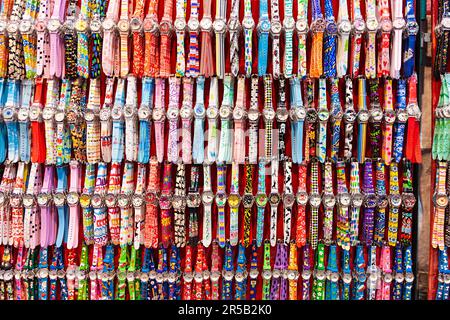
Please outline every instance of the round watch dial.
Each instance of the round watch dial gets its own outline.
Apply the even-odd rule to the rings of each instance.
[[[397,118],[399,122],[404,123],[408,120],[408,115],[407,111],[403,109],[399,109],[398,111],[397,109]]]
[[[391,194],[389,197],[389,201],[391,206],[396,207],[400,207],[400,206],[402,202],[402,198],[400,194]],[[448,197],[447,200],[448,202]]]
[[[255,198],[255,203],[256,201],[257,206],[261,207],[265,207],[268,201],[268,198],[266,194],[257,194]]]
[[[157,108],[153,110],[153,120],[156,121],[162,121],[164,118],[164,110],[161,108]]]
[[[255,23],[252,17],[244,17],[243,22],[242,20],[242,25],[244,29],[250,30],[254,28],[255,27]]]
[[[180,117],[183,119],[190,119],[193,115],[193,111],[191,107],[187,106],[183,106],[180,110]]]
[[[367,20],[366,23],[367,30],[370,32],[374,32],[378,30],[378,28],[379,24],[376,18],[371,18]]]
[[[109,18],[106,18],[103,22],[102,26],[105,31],[111,31],[115,26],[115,24],[113,20]]]
[[[151,19],[144,19],[143,24],[143,28],[144,32],[155,33],[159,30],[159,25],[156,20],[149,18]]]
[[[295,26],[296,31],[301,34],[302,33],[306,33],[308,30],[308,23],[307,19],[300,19],[296,21]]]
[[[369,208],[374,208],[377,204],[377,198],[375,194],[367,194],[365,198],[365,206]]]
[[[254,200],[255,200],[253,195],[251,194],[244,194],[242,198],[242,202],[244,207],[247,208],[251,208],[253,206]]]
[[[271,34],[275,36],[277,36],[281,34],[282,29],[282,25],[280,21],[272,21],[271,23],[270,30]]]
[[[175,107],[169,107],[167,111],[167,118],[170,120],[176,120],[178,118],[179,114],[179,109]]]
[[[384,32],[388,33],[392,31],[392,21],[389,19],[382,19],[380,22],[380,28],[382,32]]]
[[[319,121],[328,121],[330,113],[329,112],[327,109],[321,109],[318,111],[318,115]]]
[[[356,194],[352,194],[352,205],[355,207],[361,207],[362,204],[364,200],[364,196],[360,193],[354,193]]]
[[[370,118],[370,114],[368,110],[360,110],[358,113],[358,121],[362,123],[364,123],[368,122],[369,118]]]
[[[283,24],[284,27],[286,31],[292,31],[295,27],[295,21],[293,17],[288,17],[284,19]]]
[[[336,35],[338,31],[338,27],[335,21],[333,20],[326,22],[326,33],[329,35]]]
[[[208,32],[212,30],[212,22],[211,18],[207,17],[204,17],[200,22],[200,27],[202,31],[208,31]]]
[[[294,204],[295,200],[295,196],[292,194],[284,194],[283,199],[283,203],[284,207],[290,207]]]
[[[356,19],[353,24],[353,29],[354,27],[355,32],[359,33],[363,33],[365,30],[366,26],[364,20],[360,19]]]
[[[67,195],[67,203],[70,205],[74,205],[78,203],[79,197],[78,193],[74,192],[69,192]]]
[[[276,111],[276,115],[277,121],[283,122],[287,121],[288,117],[289,117],[289,113],[287,109],[285,108],[278,108]]]
[[[235,107],[233,111],[233,116],[234,120],[243,120],[245,117],[245,109],[241,107]]]
[[[140,107],[138,111],[138,118],[142,120],[150,118],[151,114],[150,108],[146,107]]]
[[[352,26],[349,20],[342,20],[338,25],[338,32],[342,34],[349,34],[351,31]]]
[[[227,199],[226,195],[223,193],[218,193],[220,194],[216,194],[215,199],[217,206],[222,207],[220,206],[225,206]]]
[[[190,32],[195,32],[199,31],[200,27],[200,23],[198,19],[190,18],[187,25]]]
[[[336,200],[334,196],[335,195],[329,194],[325,194],[323,197],[323,203],[325,207],[331,208],[335,206]]]
[[[271,193],[269,196],[269,202],[271,206],[277,206],[281,200],[281,196],[277,193]]]
[[[213,28],[216,33],[224,33],[226,30],[226,24],[224,20],[222,19],[216,19],[213,23]]]
[[[30,20],[26,19],[27,20],[22,20],[19,25],[19,29],[22,34],[26,34],[30,32],[31,32],[32,28],[32,24]]]
[[[297,203],[301,205],[306,205],[308,201],[308,193],[305,191],[299,191],[298,193],[297,191],[296,197]]]
[[[345,121],[351,123],[355,121],[356,119],[357,114],[356,113],[353,109],[350,109],[345,111],[344,116],[343,116]]]
[[[93,19],[90,23],[90,28],[93,33],[97,33],[100,32],[101,28],[101,21],[98,19]]]
[[[396,118],[396,114],[394,110],[386,110],[384,114],[384,119],[387,124],[392,124],[394,123]]]
[[[56,206],[60,206],[64,205],[65,199],[64,193],[58,192],[60,193],[55,193],[53,196],[53,202],[54,202]]]
[[[18,115],[18,120],[21,121],[26,121],[28,119],[29,115],[29,110],[25,108],[20,108],[17,117]]]
[[[8,33],[12,34],[17,32],[19,27],[19,25],[17,21],[10,21],[7,27],[7,29]]]
[[[206,111],[206,116],[210,119],[214,119],[218,117],[219,112],[217,108],[218,107],[212,106],[210,106]]]
[[[341,193],[343,194],[339,194],[338,197],[339,205],[343,206],[344,207],[348,207],[350,205],[351,201],[351,195],[348,193]]]
[[[99,116],[101,121],[108,121],[111,117],[111,109],[109,108],[104,108],[100,110]]]
[[[248,113],[247,115],[249,120],[252,121],[257,121],[260,115],[259,111],[255,109],[249,109]]]
[[[230,207],[238,207],[240,202],[240,198],[238,194],[230,194],[228,198],[228,203]]]
[[[275,112],[274,109],[270,108],[265,108],[263,111],[263,116],[266,121],[270,121],[274,120],[275,116]]]
[[[375,108],[370,111],[370,113],[371,121],[376,122],[381,122],[381,121],[383,117],[383,110],[382,112],[381,108]]]
[[[393,24],[393,28],[396,29],[404,29],[406,25],[406,21],[402,18],[396,18],[398,19],[394,19]]]
[[[212,203],[214,199],[214,194],[210,191],[206,191],[208,192],[203,192],[202,197],[202,202],[205,204],[210,204]]]
[[[269,33],[271,29],[271,25],[269,20],[267,19],[262,19],[258,24],[258,32],[263,33]]]
[[[185,31],[186,26],[186,22],[185,19],[181,18],[175,19],[174,26],[178,33],[179,32]]]
[[[222,106],[219,111],[220,117],[224,119],[229,118],[232,114],[232,109],[228,106]]]
[[[88,208],[90,206],[91,200],[91,195],[87,194],[88,193],[83,193],[80,197],[79,199],[81,207],[84,208]]]

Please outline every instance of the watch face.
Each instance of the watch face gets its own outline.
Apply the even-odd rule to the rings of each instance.
[[[389,197],[389,201],[391,206],[396,207],[400,207],[402,200],[400,194],[391,194]]]
[[[273,121],[275,117],[275,112],[273,108],[264,108],[263,111],[263,116],[266,121]]]
[[[406,25],[406,21],[402,18],[396,18],[395,20],[394,18],[393,24],[393,28],[396,29],[404,29],[404,28]]]
[[[31,106],[29,116],[31,121],[37,121],[39,118],[42,112],[40,106],[36,106]]]
[[[34,196],[29,194],[24,194],[22,200],[23,204],[25,207],[29,207],[33,206],[34,202]],[[11,204],[13,207],[15,203],[11,203]]]
[[[92,206],[95,208],[100,208],[102,205],[103,199],[101,195],[99,194],[94,194],[91,199]]]
[[[214,194],[210,191],[206,191],[208,192],[203,192],[202,197],[202,202],[205,204],[210,204],[212,203],[214,199]]]
[[[397,118],[400,123],[406,123],[406,122],[408,119],[408,115],[407,111],[403,109],[399,109],[398,111],[397,109]]]
[[[179,109],[175,107],[169,107],[167,111],[167,118],[170,120],[176,120],[178,118],[179,114]]]
[[[297,191],[296,197],[297,203],[301,205],[306,205],[308,201],[308,193],[305,191],[299,191],[298,193]]]
[[[330,208],[334,207],[336,202],[336,198],[331,194],[324,194],[323,199],[323,203],[325,207]]]
[[[346,122],[353,123],[356,119],[357,114],[356,113],[353,109],[349,109],[347,110],[346,110],[343,117]]]
[[[360,19],[357,19],[353,22],[353,26],[356,33],[363,33],[365,30],[365,25],[364,20]]]
[[[116,206],[117,199],[115,194],[110,193],[105,196],[105,203],[107,207],[111,208]]]
[[[325,31],[326,23],[324,19],[320,18],[315,20],[311,23],[311,31],[314,33],[318,33],[323,32]]]
[[[393,124],[395,122],[396,116],[395,111],[393,110],[386,110],[384,114],[384,119],[387,124]]]
[[[81,195],[79,199],[80,202],[80,206],[83,208],[88,208],[90,206],[91,200],[91,195],[86,193],[81,194]]]
[[[200,24],[198,19],[190,18],[187,25],[190,32],[195,32],[199,31],[200,27]]]
[[[138,31],[140,30],[142,25],[142,21],[137,17],[133,17],[130,21],[130,27],[132,31]]]
[[[267,18],[259,21],[258,26],[258,32],[263,33],[269,33],[271,29],[271,25],[269,19]]]
[[[77,204],[79,200],[79,196],[78,193],[74,192],[69,192],[67,195],[67,203],[70,205],[75,205]]]
[[[421,113],[420,109],[416,103],[411,103],[407,105],[407,110],[408,116],[413,117],[419,119],[420,119],[421,115]]]
[[[282,25],[280,21],[272,21],[271,24],[270,31],[272,35],[276,36],[281,34],[282,29]]]
[[[383,117],[383,110],[382,112],[381,108],[375,108],[370,111],[371,121],[376,122],[381,122],[381,121]]]
[[[12,34],[17,32],[19,28],[19,25],[17,21],[10,21],[7,27],[7,29],[8,33]]]
[[[42,21],[37,21],[35,25],[35,27],[36,31],[40,32],[44,32],[46,28],[46,22],[41,20]]]
[[[203,119],[205,117],[206,113],[206,112],[205,108],[203,104],[196,104],[193,111],[194,111],[194,115],[196,118]]]
[[[180,110],[180,117],[183,119],[188,119],[192,118],[193,114],[193,109],[187,106],[183,106]]]
[[[255,23],[252,17],[244,17],[243,22],[242,20],[242,25],[244,29],[250,30],[254,28],[255,27]]]
[[[143,28],[144,32],[155,33],[159,30],[159,26],[157,22],[154,20],[150,18],[151,19],[144,19],[143,24]]]
[[[283,24],[285,31],[292,31],[295,27],[295,21],[293,17],[288,17],[284,19]]]
[[[261,194],[257,194],[255,198],[255,201],[258,207],[265,207],[268,201],[268,198],[266,194],[262,193]]]
[[[403,193],[402,196],[402,204],[405,209],[412,209],[414,206],[416,202],[416,198],[415,198],[414,194],[410,193]]]
[[[156,121],[163,121],[164,119],[164,110],[161,108],[157,108],[153,110],[153,120]]]
[[[320,195],[316,193],[317,194],[311,194],[309,197],[309,201],[312,207],[319,207],[321,203],[321,197]]]
[[[90,28],[93,33],[97,33],[100,32],[101,28],[101,22],[100,20],[96,18],[96,19],[91,20],[90,24]]]
[[[351,195],[348,193],[342,193],[338,195],[338,197],[339,205],[343,207],[348,207],[350,205],[351,201]]]
[[[221,207],[225,206],[227,199],[227,198],[226,194],[222,193],[219,193],[218,195],[217,193],[215,199],[217,206]]]
[[[314,108],[310,108],[306,110],[306,120],[311,123],[315,123],[317,121],[318,117],[317,110],[314,109]]]
[[[349,34],[351,31],[352,26],[349,20],[342,20],[338,25],[338,30],[340,34]]]
[[[245,109],[241,107],[235,107],[233,111],[233,116],[234,120],[243,120],[245,118],[246,114]]]
[[[306,117],[306,109],[303,107],[297,107],[299,108],[295,108],[295,116],[297,119],[298,120],[304,120]]]
[[[113,29],[115,26],[115,24],[113,20],[109,18],[106,18],[103,22],[103,28],[105,31],[109,31]]]
[[[212,22],[211,18],[207,17],[204,17],[200,22],[200,27],[202,31],[206,31],[208,32],[212,30]]]
[[[177,18],[174,23],[174,26],[175,28],[178,32],[185,31],[186,26],[186,22],[185,19],[181,18]]]
[[[441,24],[443,28],[447,30],[448,29],[450,29],[450,16],[444,16],[441,20]]]
[[[358,113],[358,121],[362,123],[364,123],[368,122],[368,121],[370,117],[370,112],[369,114],[368,110],[360,110]]]
[[[377,31],[379,25],[377,19],[375,18],[371,18],[366,21],[366,26],[368,31],[371,32]]]
[[[159,27],[160,29],[161,34],[169,35],[172,31],[173,30],[173,26],[171,22],[166,20],[162,20]]]
[[[64,205],[65,199],[64,193],[60,192],[53,194],[53,200],[54,204],[58,207],[60,207]]]
[[[18,112],[18,120],[21,121],[26,121],[28,119],[29,115],[29,110],[25,108],[20,108]]]
[[[196,208],[200,206],[201,202],[201,198],[199,193],[189,193],[187,196],[186,202],[188,207],[192,208]]]
[[[51,198],[51,195],[47,193],[39,193],[37,197],[37,201],[38,205],[43,206],[47,206]]]
[[[215,32],[218,33],[224,33],[226,30],[226,24],[224,20],[222,19],[216,19],[213,23],[213,27]]]
[[[157,194],[153,192],[151,192],[146,194],[146,203],[150,204],[155,205],[155,206],[159,204],[159,200]]]
[[[218,111],[217,107],[213,106],[210,106],[206,111],[206,116],[210,119],[214,119],[218,117]]]
[[[279,107],[276,111],[276,115],[277,121],[284,122],[286,122],[289,116],[289,114],[288,110],[284,107],[280,108]]]
[[[172,205],[174,209],[178,210],[182,209],[186,205],[185,198],[182,196],[181,196],[176,195],[172,197]]]
[[[436,194],[434,197],[434,201],[437,207],[445,208],[448,204],[448,198],[446,194]]]
[[[76,31],[81,32],[85,32],[87,31],[88,23],[86,20],[80,19],[81,20],[77,20],[75,26]]]
[[[255,109],[249,109],[248,113],[247,115],[249,120],[252,121],[257,121],[260,115],[259,111]]]
[[[125,194],[119,194],[117,200],[119,207],[124,208],[129,206],[129,196]]]
[[[333,20],[329,21],[327,21],[326,26],[326,32],[327,34],[332,36],[337,34],[338,28],[336,22]]]
[[[123,110],[123,113],[126,118],[131,118],[135,115],[136,111],[135,113],[135,108],[131,105],[126,105]]]
[[[382,31],[388,33],[392,31],[392,21],[389,19],[382,19],[380,22],[380,27]]]
[[[294,204],[295,200],[295,196],[292,194],[284,194],[283,199],[283,203],[284,207],[290,207]]]
[[[278,205],[281,200],[281,198],[280,194],[276,193],[271,193],[269,196],[269,202],[271,206],[278,206]]]
[[[232,113],[232,109],[228,106],[222,106],[219,111],[220,116],[222,119],[226,119],[231,117]]]
[[[159,203],[161,208],[166,210],[169,209],[170,209],[172,202],[172,197],[168,195],[161,195],[159,199]]]
[[[377,198],[375,194],[367,194],[365,198],[365,206],[369,208],[374,208],[377,204]]]
[[[123,116],[123,112],[122,107],[118,106],[114,106],[111,111],[111,118],[114,120],[121,120],[122,116]]]
[[[101,121],[108,121],[110,119],[111,115],[111,109],[109,108],[104,108],[100,110],[100,112],[99,116]]]
[[[90,122],[94,120],[95,119],[95,115],[93,111],[86,111],[84,115],[85,120],[88,122]]]
[[[327,109],[321,109],[318,111],[318,115],[319,121],[328,121],[330,113],[329,112]]]
[[[242,201],[244,208],[251,208],[253,205],[255,199],[253,195],[246,193],[248,194],[244,194],[242,198]]]
[[[230,207],[238,207],[240,202],[240,198],[238,194],[230,194],[228,197],[228,203]]]
[[[147,120],[149,119],[151,115],[151,111],[150,108],[142,106],[141,106],[138,111],[138,118],[141,120]]]
[[[308,23],[307,19],[300,19],[296,21],[295,26],[297,32],[301,34],[302,33],[306,33],[308,30]]]
[[[5,107],[3,111],[3,116],[5,120],[12,120],[15,112],[14,113],[14,109],[11,107]]]
[[[354,193],[356,194],[352,194],[352,205],[355,207],[361,207],[362,203],[363,203],[364,199],[363,195],[360,193]]]
[[[32,26],[32,24],[30,20],[26,19],[27,20],[22,20],[19,25],[19,29],[22,34],[26,34],[30,32],[31,32]]]

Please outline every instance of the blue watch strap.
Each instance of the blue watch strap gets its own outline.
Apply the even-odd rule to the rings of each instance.
[[[68,209],[66,205],[57,206],[58,218],[58,225],[56,241],[55,243],[56,247],[61,247],[62,243],[66,241],[68,232],[67,226],[68,220],[67,222]],[[67,191],[68,183],[68,174],[67,170],[68,170],[67,166],[56,166],[57,179],[57,183],[56,192],[63,193]]]
[[[405,138],[405,131],[406,123],[399,120],[394,125],[394,131],[393,154],[393,161],[397,163],[401,161],[403,155],[403,151]],[[407,84],[405,79],[398,79],[397,96],[397,112],[398,114],[406,112],[406,92]]]
[[[139,134],[138,157],[138,162],[145,164],[149,162],[150,154],[151,128],[151,121],[148,119],[141,119],[139,122]],[[150,109],[150,112],[153,108],[154,84],[154,79],[146,77],[142,81],[142,96],[141,107],[145,107]]]
[[[333,11],[332,0],[325,0],[324,4],[326,24],[326,29],[323,46],[324,50],[324,58],[323,62],[324,70],[324,74],[327,78],[330,77],[336,77],[337,73],[336,68],[336,61],[337,39],[337,26],[335,20]]]
[[[268,32],[260,32],[258,38],[258,75],[261,76],[265,75],[267,72],[268,56],[269,34]],[[263,21],[262,23],[269,23],[268,19],[267,17],[267,21]]]
[[[337,249],[336,245],[329,245],[328,259],[327,270],[331,276],[327,279],[326,288],[326,300],[339,300],[339,286],[338,281],[339,277],[338,277],[337,254]]]

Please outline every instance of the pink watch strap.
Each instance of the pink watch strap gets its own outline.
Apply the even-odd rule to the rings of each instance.
[[[50,230],[54,229],[51,225],[51,215],[52,205],[51,207],[48,202],[46,205],[40,206],[41,219],[40,240],[40,246],[45,248],[49,245],[50,235]],[[54,187],[54,166],[50,165],[45,167],[43,186],[42,185],[41,193],[48,194],[52,194]]]
[[[61,79],[64,63],[64,47],[63,40],[59,32],[50,32],[49,40],[50,42],[50,52],[52,59],[50,59],[50,76],[55,76]],[[55,2],[51,19],[58,19],[62,23],[64,20],[66,4],[66,0],[56,0]]]
[[[80,208],[78,203],[74,205],[69,205],[69,222],[68,233],[67,248],[70,249],[78,248],[79,232]],[[80,164],[76,161],[72,161],[70,164],[70,180],[69,193],[74,192],[79,193],[81,190],[81,185]]]
[[[161,121],[155,120],[155,126],[156,152],[158,162],[163,162],[164,158],[164,115]],[[157,78],[155,82],[156,87],[155,96],[155,110],[160,110],[164,113],[165,97],[165,79],[161,78]]]

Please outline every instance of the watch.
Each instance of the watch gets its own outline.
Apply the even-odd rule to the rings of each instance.
[[[245,75],[248,79],[252,74],[253,54],[253,33],[255,26],[255,22],[253,18],[252,11],[252,5],[251,0],[244,0],[244,17],[242,21],[242,26],[244,37],[244,63]]]
[[[303,162],[303,138],[304,124],[306,116],[306,110],[303,104],[300,79],[297,77],[292,77],[290,80],[290,88],[291,92],[290,97],[290,105],[289,116],[291,124],[291,139],[292,161],[299,164]]]
[[[232,162],[233,149],[232,140],[232,126],[231,119],[233,110],[234,94],[234,78],[230,74],[226,74],[223,82],[224,84],[224,91],[222,103],[221,107],[219,109],[219,114],[221,122],[220,136],[220,140],[218,153],[217,158],[217,163],[224,164]]]
[[[268,0],[262,0],[259,4],[259,20],[257,25],[258,43],[258,76],[263,76],[267,73],[268,57],[269,33],[271,29],[271,24],[269,19],[268,8]]]
[[[228,205],[230,209],[229,228],[229,241],[232,246],[236,246],[238,244],[239,236],[239,209],[241,201],[241,197],[239,193],[239,165],[237,162],[233,162],[232,165],[230,193],[228,197]],[[245,222],[246,218],[244,216],[244,235],[245,233]]]
[[[223,79],[225,75],[225,35],[227,31],[226,16],[226,0],[216,0],[216,12],[215,19],[212,26],[216,37],[216,56],[215,60],[216,64],[216,74],[219,79]]]
[[[334,194],[333,181],[332,164],[330,161],[326,161],[324,165],[324,172],[323,170],[324,178],[324,186],[322,200],[324,208],[323,229],[323,239],[325,244],[329,244],[332,240],[333,230],[333,221],[334,209],[336,202],[336,198]]]
[[[196,80],[196,98],[195,105],[193,109],[194,125],[194,133],[192,151],[192,155],[193,163],[197,164],[201,164],[204,162],[205,154],[204,142],[205,130],[205,123],[206,111],[204,101],[205,79],[203,76],[199,76]]]

